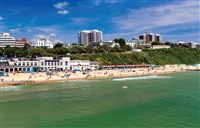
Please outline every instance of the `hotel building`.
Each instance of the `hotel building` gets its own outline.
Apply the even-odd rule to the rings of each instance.
[[[15,46],[18,47],[24,47],[25,44],[27,44],[27,39],[25,38],[21,38],[21,40],[15,40]]]
[[[160,34],[148,33],[144,33],[146,34],[139,35],[139,39],[142,40],[144,40],[144,43],[150,44],[155,41],[163,42],[162,41],[162,36]]]
[[[92,42],[102,42],[103,40],[103,35],[102,31],[96,30],[82,30],[84,31],[80,31],[78,34],[78,43],[81,45],[87,46]]]
[[[35,44],[36,47],[42,47],[53,48],[53,44],[50,38],[37,38]]]
[[[13,47],[15,46],[15,38],[9,35],[11,34],[7,33],[1,33],[0,36],[0,47],[4,48],[4,47],[8,46]]]

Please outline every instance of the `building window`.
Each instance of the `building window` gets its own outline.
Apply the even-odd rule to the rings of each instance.
[[[25,62],[23,62],[23,66],[25,66]]]
[[[68,62],[66,60],[65,65],[68,65]]]
[[[33,62],[31,62],[31,66],[33,66]]]
[[[27,62],[27,66],[29,66],[29,62]]]
[[[60,62],[61,67],[62,66],[62,62]]]
[[[21,62],[20,63],[19,61],[18,66],[21,66]]]
[[[44,64],[44,62],[41,62],[42,67]]]
[[[35,62],[35,66],[37,66],[37,62]]]

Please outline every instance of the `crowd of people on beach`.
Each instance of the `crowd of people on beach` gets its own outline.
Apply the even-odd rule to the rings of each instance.
[[[91,79],[106,78],[115,77],[134,76],[144,75],[163,74],[168,73],[179,72],[184,71],[188,69],[200,69],[200,67],[188,66],[159,66],[161,67],[151,68],[144,68],[124,69],[113,69],[99,70],[81,71],[77,72],[67,71],[57,72],[53,74],[48,74],[45,72],[25,73],[9,73],[9,76],[3,77],[0,78],[1,79],[1,83],[12,82],[16,82],[33,81],[38,82],[57,81],[61,80],[80,79]]]

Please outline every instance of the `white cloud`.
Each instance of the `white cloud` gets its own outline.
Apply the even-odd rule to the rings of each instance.
[[[43,32],[48,33],[57,33],[59,31],[60,27],[58,26],[41,26],[39,27],[32,27],[32,29]]]
[[[0,17],[0,21],[3,20],[5,19],[1,16]]]
[[[48,36],[40,34],[36,35],[34,35],[34,38],[50,38]]]
[[[137,36],[142,33],[147,32],[151,32],[163,34],[163,38],[167,39],[165,35],[177,35],[181,31],[183,32],[188,30],[193,31],[197,31],[198,25],[200,21],[199,16],[199,9],[200,3],[197,1],[177,1],[175,2],[163,5],[156,6],[137,9],[130,9],[128,13],[123,15],[112,18],[111,22],[114,23],[116,29],[115,30],[115,34],[120,36],[120,32],[121,33],[127,33],[126,37]]]
[[[28,32],[32,32],[32,30],[30,29],[27,30]]]
[[[104,38],[105,41],[114,40],[116,38],[127,38],[131,39],[133,36],[134,32],[118,32],[114,33],[106,34],[102,35],[104,36]]]
[[[60,10],[56,13],[58,14],[65,15],[69,13],[69,11],[65,10]]]
[[[93,3],[97,6],[98,6],[103,3],[114,4],[119,2],[119,0],[93,0]]]
[[[157,6],[145,8],[138,9],[140,10],[131,9],[128,14],[122,16],[114,17],[112,21],[122,30],[129,30],[133,29],[145,31],[145,30],[149,30],[155,28],[168,26],[180,24],[191,23],[199,22],[199,2],[195,1],[192,2],[188,1],[184,1],[180,2],[179,0],[179,3],[174,3],[166,5],[161,6]]]
[[[99,18],[92,18],[82,17],[78,17],[76,18],[71,18],[72,21],[74,21],[72,22],[76,24],[89,23],[99,20]]]
[[[10,32],[13,33],[19,33],[20,31],[20,29],[18,28],[13,28],[15,29],[10,29]]]
[[[56,38],[55,39],[55,35],[54,37],[50,36],[54,33],[50,33],[49,35],[37,34],[39,35],[34,35],[32,39],[31,38],[31,42],[34,42],[35,44],[36,38],[50,38],[54,44],[58,42],[63,43],[64,43],[64,41],[60,39]]]
[[[54,39],[54,43],[59,43],[57,42],[61,43],[64,43],[64,41],[59,39]]]
[[[105,0],[105,2],[109,3],[114,4],[120,1],[118,0]]]
[[[52,37],[56,37],[56,34],[54,33],[50,33],[49,36]]]
[[[165,36],[166,40],[171,41],[174,43],[181,41],[188,42],[192,41],[197,42],[199,42],[200,44],[199,39],[200,34],[197,32],[186,32],[188,33],[184,33],[177,35],[162,35]]]
[[[68,4],[69,6],[69,3],[65,1],[66,2],[62,2],[54,4],[53,6],[58,9],[64,9]]]
[[[34,44],[37,38],[50,38],[48,36],[40,34],[36,35],[34,35],[33,38],[30,39],[30,41]]]
[[[102,0],[94,0],[93,3],[97,6],[99,6],[101,4]]]

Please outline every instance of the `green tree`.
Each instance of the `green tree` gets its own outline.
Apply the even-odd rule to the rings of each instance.
[[[74,46],[73,46],[69,48],[69,52],[73,54],[77,54],[78,52],[77,48]]]
[[[63,44],[58,42],[58,44],[57,42],[54,46],[54,50],[56,48],[63,48]]]
[[[26,43],[23,48],[25,50],[30,50],[31,46],[30,44]]]
[[[3,48],[0,48],[0,56],[3,56],[4,53]]]
[[[152,42],[152,45],[161,45],[161,42],[159,41],[156,41]]]
[[[123,52],[123,49],[121,48],[117,45],[115,45],[111,50],[111,52]]]
[[[113,40],[117,43],[119,43],[120,47],[124,47],[122,46],[126,45],[126,43],[125,39],[121,38],[117,39],[115,39]]]
[[[131,51],[132,49],[133,48],[129,45],[125,45],[121,48],[125,51]]]
[[[41,48],[34,48],[30,50],[28,54],[33,57],[33,58],[37,56],[41,56],[47,52],[43,49]]]
[[[4,54],[8,56],[6,57],[14,57],[15,55],[15,48],[14,47],[6,46],[4,49]]]
[[[86,53],[92,53],[93,51],[92,47],[90,45],[85,48],[86,49]]]
[[[166,40],[165,45],[171,45],[172,43],[168,41],[167,42]]]

